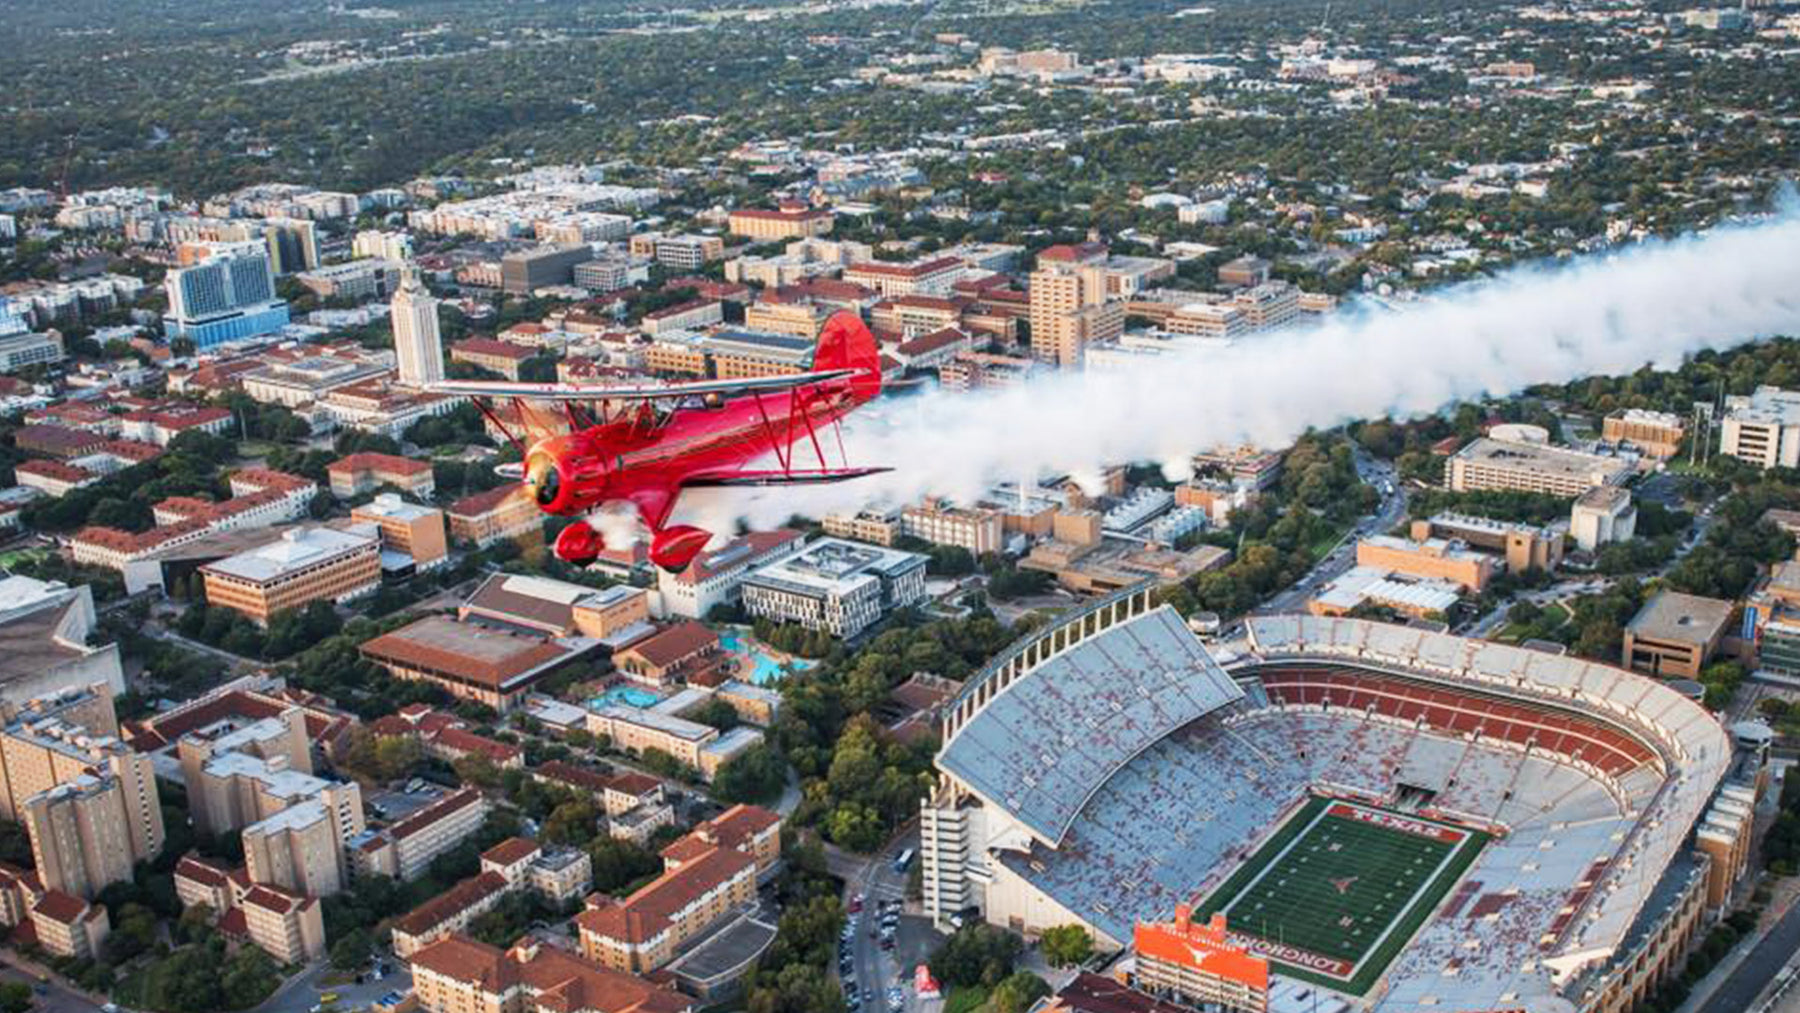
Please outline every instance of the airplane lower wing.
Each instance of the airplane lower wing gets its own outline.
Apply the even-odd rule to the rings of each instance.
[[[865,467],[859,468],[705,471],[686,476],[681,484],[685,488],[768,486],[822,484],[856,479],[893,470],[887,467]]]
[[[712,395],[729,396],[745,393],[782,391],[809,384],[847,378],[858,374],[856,369],[841,368],[765,377],[680,382],[656,385],[624,385],[443,380],[429,384],[428,389],[434,392],[488,398],[520,398],[529,400],[582,401],[618,401],[675,398]]]

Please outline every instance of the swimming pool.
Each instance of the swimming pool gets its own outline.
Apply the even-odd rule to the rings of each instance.
[[[749,671],[740,675],[758,686],[775,680],[787,673],[783,663],[736,629],[719,633],[720,644],[725,651],[738,656],[745,661]],[[808,659],[794,658],[788,663],[795,670],[804,670],[813,667],[817,662]]]
[[[642,709],[652,707],[662,699],[659,695],[648,690],[626,684],[611,686],[590,701],[590,706],[622,705]]]

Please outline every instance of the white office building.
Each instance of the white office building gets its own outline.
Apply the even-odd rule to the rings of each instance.
[[[841,637],[854,637],[891,610],[916,604],[924,598],[927,556],[832,538],[813,543],[792,557],[757,569],[742,584],[742,601],[747,612],[755,617],[788,622]]]
[[[1782,467],[1800,467],[1800,391],[1788,391],[1765,385],[1747,397],[1727,397],[1725,415],[1721,426],[1722,452],[1761,468]]]

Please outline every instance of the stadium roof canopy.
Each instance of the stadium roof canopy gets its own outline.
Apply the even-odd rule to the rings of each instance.
[[[1166,605],[1104,628],[1054,654],[1011,680],[955,731],[938,757],[938,767],[1014,818],[1047,845],[1058,845],[1092,793],[1137,754],[1186,724],[1241,698],[1244,694],[1185,627],[1177,613]]]

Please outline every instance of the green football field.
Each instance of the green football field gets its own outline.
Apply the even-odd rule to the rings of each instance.
[[[1356,994],[1366,991],[1422,924],[1485,845],[1487,834],[1354,802],[1315,798],[1294,815],[1200,907],[1200,918],[1222,909],[1237,940],[1272,960],[1281,973]]]

